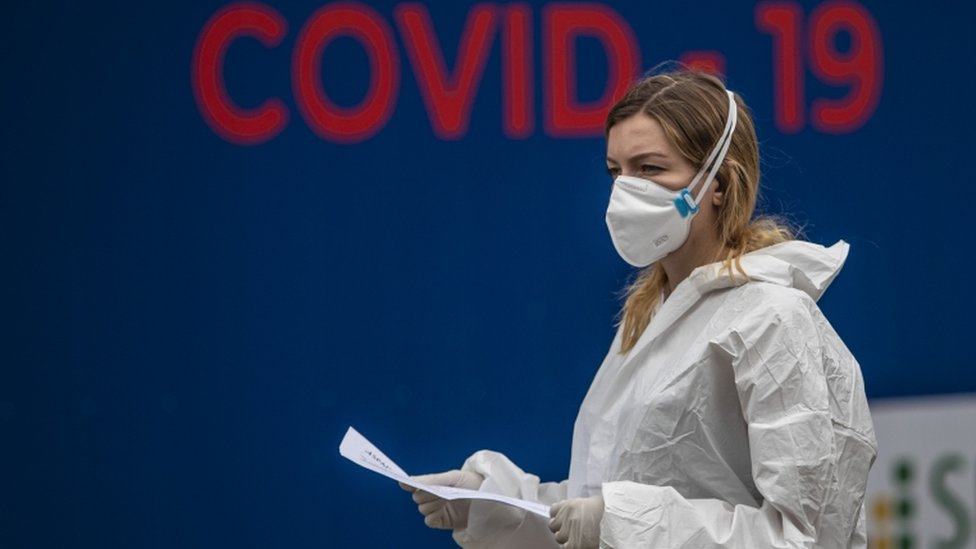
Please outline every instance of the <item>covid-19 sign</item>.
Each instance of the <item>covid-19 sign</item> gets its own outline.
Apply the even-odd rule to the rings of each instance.
[[[540,125],[550,138],[600,136],[605,114],[638,74],[662,60],[643,51],[635,23],[613,6],[599,2],[530,4],[481,2],[471,5],[464,20],[447,30],[436,5],[404,1],[385,13],[359,2],[330,2],[310,13],[304,21],[289,21],[271,5],[255,2],[237,2],[218,9],[200,31],[193,56],[191,75],[197,105],[208,126],[229,142],[255,145],[272,139],[288,125],[293,109],[318,136],[330,142],[359,143],[381,132],[396,111],[403,73],[409,69],[423,99],[432,132],[440,139],[459,140],[467,134],[473,104],[485,76],[486,61],[493,52],[501,57],[493,81],[499,82],[498,127],[511,140],[532,136]],[[765,37],[763,50],[749,60],[748,70],[767,79],[772,89],[775,126],[783,133],[796,133],[808,127],[826,134],[850,133],[862,127],[873,115],[882,92],[884,68],[883,34],[871,12],[856,1],[832,0],[807,8],[795,1],[766,1],[742,8],[752,10],[750,32]],[[292,101],[271,94],[257,107],[242,108],[225,82],[224,63],[239,41],[258,41],[268,50],[286,49],[283,60],[290,64]],[[353,105],[344,105],[328,95],[326,82],[347,77],[342,71],[323,72],[323,59],[338,39],[353,40],[369,60],[365,90]],[[698,48],[692,42],[677,58],[687,66],[722,73],[735,69],[725,52]],[[604,54],[598,62],[583,63],[576,52],[581,39],[597,43]],[[578,96],[579,83],[599,79],[604,92],[595,100]],[[810,95],[805,84],[811,80],[832,90],[827,96]],[[695,36],[694,23],[678,21],[689,26],[689,36]]]

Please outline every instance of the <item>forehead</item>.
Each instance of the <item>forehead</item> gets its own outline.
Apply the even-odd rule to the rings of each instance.
[[[669,157],[674,157],[678,156],[668,140],[660,123],[655,119],[643,113],[638,113],[617,123],[609,130],[607,140],[607,157],[619,163],[635,156],[652,152]]]

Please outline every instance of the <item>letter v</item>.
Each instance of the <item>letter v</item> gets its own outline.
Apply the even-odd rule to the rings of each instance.
[[[461,138],[467,131],[473,99],[482,75],[498,18],[498,9],[496,5],[487,3],[477,4],[471,7],[459,44],[454,70],[449,73],[426,7],[418,3],[404,3],[397,7],[395,14],[396,20],[402,34],[418,85],[423,95],[435,135],[442,139],[453,140]]]

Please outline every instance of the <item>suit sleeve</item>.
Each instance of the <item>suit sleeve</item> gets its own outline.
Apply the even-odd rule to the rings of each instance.
[[[466,529],[454,531],[453,536],[456,543],[466,549],[559,549],[548,527],[548,519],[504,504],[483,500],[471,500],[468,522]],[[461,469],[476,472],[486,478],[479,490],[542,503],[549,505],[566,498],[566,482],[540,482],[538,476],[526,473],[502,454],[485,449],[472,455],[464,464]]]
[[[715,341],[713,350],[730,359],[742,414],[747,424],[752,477],[763,498],[761,506],[734,505],[715,499],[686,499],[673,488],[626,482],[604,483],[605,512],[601,525],[601,547],[634,548],[640,547],[667,548],[809,548],[820,545],[821,521],[828,502],[837,492],[835,455],[829,395],[818,331],[808,308],[798,301],[779,307],[758,307]],[[838,540],[838,547],[847,547],[847,540]]]

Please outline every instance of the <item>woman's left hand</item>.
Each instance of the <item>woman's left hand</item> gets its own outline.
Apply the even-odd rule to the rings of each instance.
[[[550,508],[550,519],[549,527],[555,536],[555,540],[567,549],[599,549],[600,524],[604,510],[604,500],[602,496],[592,496],[585,498],[576,498],[564,500],[556,503]]]

